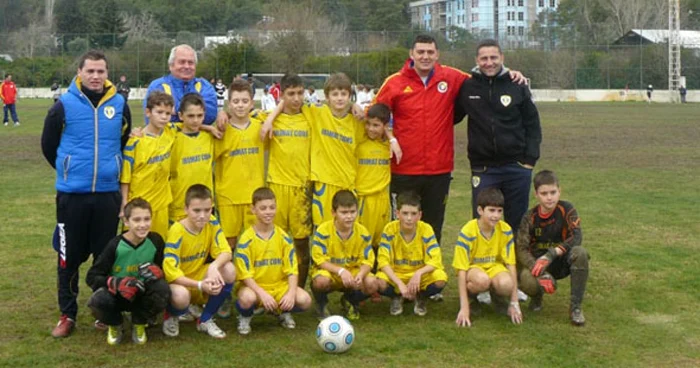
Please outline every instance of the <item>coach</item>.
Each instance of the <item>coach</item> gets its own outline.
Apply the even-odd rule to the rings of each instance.
[[[507,223],[516,231],[523,215],[528,209],[532,170],[540,155],[541,131],[539,115],[537,109],[532,100],[529,88],[525,85],[519,85],[513,82],[503,66],[504,57],[498,42],[494,40],[484,40],[477,45],[476,66],[472,72],[472,78],[464,82],[457,98],[455,121],[460,122],[468,113],[468,153],[472,174],[472,201],[473,217],[477,218],[476,207],[476,198],[479,192],[487,188],[496,187],[502,191],[505,199],[504,216]]]
[[[121,202],[119,191],[119,180],[122,158],[122,149],[127,140],[131,125],[130,111],[123,97],[117,93],[115,86],[107,79],[108,67],[105,55],[99,51],[90,51],[80,57],[77,74],[68,89],[50,109],[45,119],[41,141],[43,154],[48,162],[56,171],[56,203],[57,225],[53,236],[54,247],[58,253],[58,301],[62,316],[51,334],[55,337],[68,337],[74,328],[78,309],[77,300],[79,280],[79,266],[92,255],[95,260],[108,242],[117,232],[119,210]]]
[[[205,115],[204,124],[211,125],[217,118],[217,98],[215,90],[211,83],[203,78],[195,77],[196,72],[197,56],[195,51],[190,45],[182,44],[172,48],[168,60],[170,74],[157,79],[151,82],[143,101],[144,111],[146,106],[148,95],[153,91],[161,91],[172,96],[175,102],[174,110],[170,120],[174,122],[179,120],[177,113],[182,97],[189,93],[196,93],[203,97],[205,104]],[[221,111],[222,116],[227,118],[225,112]]]

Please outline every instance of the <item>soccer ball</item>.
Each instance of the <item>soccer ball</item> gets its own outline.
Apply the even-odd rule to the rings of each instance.
[[[344,352],[350,349],[355,339],[354,329],[350,322],[345,318],[339,315],[335,315],[323,319],[319,324],[316,331],[316,336],[318,344],[325,352],[335,354]]]

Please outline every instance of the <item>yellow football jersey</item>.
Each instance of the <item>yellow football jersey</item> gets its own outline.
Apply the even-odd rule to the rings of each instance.
[[[371,268],[374,264],[375,258],[374,252],[371,243],[371,236],[365,227],[355,221],[349,239],[345,240],[340,237],[337,231],[333,220],[324,223],[319,226],[314,235],[311,247],[311,254],[315,269],[319,267],[322,263],[329,262],[341,267],[352,269],[359,269],[361,265],[366,265]]]
[[[251,117],[249,124],[243,130],[227,124],[223,139],[215,140],[214,146],[215,176],[215,192],[218,205],[251,204],[254,190],[264,186],[264,179],[265,144],[260,138],[260,131],[263,123],[259,118]]]
[[[334,185],[346,189],[354,189],[356,176],[355,150],[359,140],[363,139],[364,131],[364,125],[349,112],[344,118],[335,118],[327,105],[304,105],[301,112],[306,116],[311,126],[311,167],[310,180]]]
[[[496,226],[491,239],[487,240],[482,234],[478,226],[478,219],[473,219],[463,226],[459,233],[454,253],[453,267],[458,270],[468,270],[473,265],[486,269],[498,264],[503,265],[515,265],[516,263],[513,235],[511,228],[506,222],[500,221]]]
[[[417,223],[416,233],[413,239],[408,242],[404,239],[400,232],[400,225],[399,220],[395,220],[386,225],[382,233],[378,251],[378,270],[386,266],[390,266],[395,273],[404,274],[414,272],[427,264],[434,266],[437,269],[443,269],[442,259],[440,247],[436,240],[434,232],[430,225],[421,221]]]
[[[129,185],[128,199],[140,197],[148,201],[153,210],[160,210],[168,207],[172,199],[171,191],[168,181],[170,174],[170,165],[171,151],[175,136],[175,130],[171,127],[166,127],[158,137],[145,134],[141,137],[131,137],[124,148],[123,153],[123,165],[121,173],[120,182]]]
[[[368,139],[359,144],[356,151],[357,166],[356,189],[358,196],[364,196],[384,191],[389,187],[391,176],[391,157],[389,142],[385,140],[370,140]]]
[[[267,178],[267,182],[284,185],[299,187],[305,186],[309,179],[310,165],[310,151],[311,143],[310,126],[306,117],[302,113],[293,115],[283,114],[279,115],[273,124],[273,137],[269,145],[269,162]]]
[[[239,238],[234,257],[237,276],[237,280],[241,281],[252,277],[256,283],[263,288],[275,286],[287,282],[289,276],[298,274],[298,266],[292,238],[276,225],[270,238],[266,240],[257,235],[253,227],[248,228]]]
[[[171,212],[177,212],[184,215],[185,194],[188,188],[193,185],[198,184],[206,185],[209,189],[213,189],[213,138],[210,133],[202,132],[190,134],[178,130],[175,139],[171,153],[170,185],[172,196],[172,201],[170,207]]]
[[[170,282],[183,276],[188,277],[197,273],[203,267],[207,267],[206,262],[208,257],[215,259],[222,253],[230,253],[231,251],[217,219],[213,215],[211,220],[207,223],[199,234],[193,234],[180,222],[173,224],[168,231],[167,241],[164,249],[163,268],[167,282]]]

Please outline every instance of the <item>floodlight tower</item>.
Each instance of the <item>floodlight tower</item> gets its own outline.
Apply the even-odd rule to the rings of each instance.
[[[670,102],[679,102],[679,91],[681,76],[681,62],[680,29],[680,22],[679,17],[680,11],[679,0],[669,0],[669,36],[668,40],[669,44],[669,67],[668,76],[669,80],[668,85]]]

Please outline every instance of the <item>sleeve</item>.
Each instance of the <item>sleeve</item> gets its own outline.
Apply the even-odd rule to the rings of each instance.
[[[49,110],[45,119],[41,139],[41,145],[43,154],[49,164],[55,169],[57,153],[61,138],[65,117],[64,109],[61,101],[57,101]]]
[[[216,92],[210,82],[206,81],[207,80],[201,78],[202,88],[200,93],[205,103],[205,115],[204,124],[210,125],[216,121],[218,111],[217,104],[217,99]]]
[[[469,87],[463,82],[455,101],[454,108],[454,113],[453,124],[455,125],[460,123],[468,114],[468,93],[467,88]]]
[[[524,163],[534,166],[539,158],[540,156],[540,145],[542,138],[540,120],[538,111],[532,99],[531,94],[527,86],[521,86],[524,94],[524,101],[520,108],[522,121],[525,128],[525,135],[526,143]]]
[[[534,210],[529,210],[522,218],[518,229],[516,243],[516,253],[517,262],[530,270],[534,267],[536,260],[530,251],[531,233],[532,227],[531,216]]]
[[[116,258],[116,249],[121,239],[121,235],[111,239],[89,270],[86,276],[86,281],[93,291],[95,291],[100,288],[107,285],[107,280],[109,277]]]
[[[362,254],[360,258],[362,260],[360,265],[368,265],[371,269],[374,265],[375,259],[375,254],[371,242],[372,237],[366,229],[361,235],[362,243]]]
[[[166,281],[170,283],[175,280],[185,275],[179,267],[180,263],[180,251],[183,241],[183,237],[176,231],[172,229],[168,233],[167,240],[165,244],[162,266],[165,275]]]
[[[4,87],[4,82],[1,82],[0,85],[0,100],[4,101],[2,102],[4,103],[5,98],[3,93]]]
[[[471,251],[473,248],[473,244],[476,240],[476,237],[468,235],[467,226],[464,226],[459,233],[454,251],[453,266],[454,269],[467,271],[470,267],[471,255]]]
[[[123,164],[120,179],[120,183],[127,184],[131,183],[132,173],[135,167],[136,149],[139,142],[139,138],[130,138],[127,143],[123,150]]]
[[[386,266],[391,266],[392,262],[393,254],[393,250],[392,250],[394,235],[388,233],[388,224],[382,233],[377,256],[377,261],[378,263],[377,268],[380,269]]]
[[[505,265],[516,265],[516,253],[513,235],[513,231],[506,223],[501,223],[505,225],[503,228],[503,237],[502,242],[503,246],[501,252],[501,259]]]
[[[254,269],[253,264],[251,261],[250,248],[249,246],[252,240],[246,238],[245,233],[239,240],[235,250],[234,263],[236,271],[237,280],[245,280],[254,277]]]
[[[150,232],[148,236],[155,246],[156,248],[156,253],[154,256],[152,263],[157,265],[162,268],[163,262],[165,243],[163,239],[160,234],[154,232]]]
[[[209,251],[211,257],[215,259],[222,253],[231,253],[231,249],[228,243],[224,233],[220,225],[220,221],[212,215],[209,224],[213,226],[212,237],[210,240]]]
[[[573,206],[569,206],[565,216],[566,225],[568,229],[568,236],[563,241],[562,245],[559,246],[560,249],[566,253],[570,251],[572,247],[576,246],[580,246],[582,243],[582,233],[580,225],[580,218],[578,215],[577,211]]]
[[[328,254],[328,249],[330,240],[330,236],[322,234],[318,229],[314,234],[311,245],[311,254],[312,260],[315,265],[319,266],[325,262],[330,262],[330,258]]]
[[[424,260],[425,264],[431,265],[437,269],[443,269],[441,250],[433,230],[428,226],[426,226],[426,229],[423,234],[422,239],[424,243],[424,247],[425,251]]]
[[[125,100],[122,119],[122,130],[121,143],[121,147],[123,150],[129,138],[131,132],[132,124],[131,114],[130,109],[126,100]]]
[[[298,274],[298,268],[297,259],[296,255],[293,241],[291,237],[286,234],[282,234],[282,242],[284,243],[283,260],[283,271],[285,275],[290,276]]]

